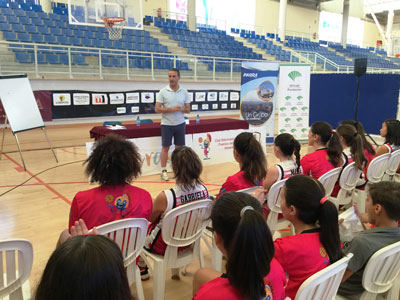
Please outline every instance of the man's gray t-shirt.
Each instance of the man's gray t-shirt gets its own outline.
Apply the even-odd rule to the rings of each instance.
[[[186,89],[180,87],[175,93],[168,84],[167,86],[160,90],[156,102],[161,103],[164,108],[169,108],[173,107],[177,105],[184,107],[186,103],[190,103],[189,95]],[[172,126],[179,125],[185,122],[184,113],[177,111],[179,112],[163,113],[162,118],[161,125],[168,125]]]
[[[360,294],[364,292],[362,285],[362,279],[364,270],[367,263],[371,256],[377,251],[384,247],[394,243],[400,241],[400,228],[381,228],[375,227],[361,233],[361,234],[355,237],[344,250],[345,253],[353,253],[354,255],[350,261],[348,267],[354,274],[341,284],[337,293],[342,296]]]

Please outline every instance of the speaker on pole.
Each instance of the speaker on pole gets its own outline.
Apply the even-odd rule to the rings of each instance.
[[[365,74],[367,69],[367,58],[357,58],[359,59],[355,59],[354,64],[354,74],[358,77],[359,77]]]

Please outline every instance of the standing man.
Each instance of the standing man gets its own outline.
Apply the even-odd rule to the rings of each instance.
[[[169,149],[172,143],[172,138],[174,138],[175,147],[177,147],[185,145],[185,124],[184,113],[190,113],[190,101],[188,93],[186,89],[180,87],[179,83],[180,77],[180,73],[178,69],[174,68],[168,72],[169,85],[161,89],[156,100],[155,111],[157,113],[162,113],[161,130],[162,143],[161,158],[161,169],[162,167],[161,179],[166,181],[169,180],[166,167]]]

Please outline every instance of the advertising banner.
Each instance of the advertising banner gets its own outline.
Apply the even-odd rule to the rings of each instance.
[[[277,89],[277,82],[279,70],[279,63],[275,62],[242,62],[241,87],[241,96],[240,111],[242,118],[248,122],[251,129],[255,130],[263,135],[261,139],[262,144],[266,143],[273,143],[274,135],[274,126],[275,96]]]
[[[99,117],[140,114],[151,114],[155,113],[155,103],[157,98],[158,90],[140,90],[120,92],[73,91],[56,91],[48,92],[51,98],[51,110],[53,119],[68,118]],[[195,112],[200,111],[210,111],[239,110],[240,91],[228,90],[188,90],[191,101],[191,111]]]
[[[310,65],[304,64],[281,64],[280,69],[278,95],[278,105],[279,109],[278,118],[278,133],[290,133],[298,140],[303,141],[308,139],[309,115],[310,82]]]

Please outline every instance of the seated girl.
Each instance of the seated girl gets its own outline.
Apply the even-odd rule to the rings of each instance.
[[[273,257],[274,249],[271,233],[263,218],[260,203],[254,198],[248,194],[236,192],[224,193],[219,199],[217,199],[212,209],[211,216],[215,243],[227,259],[226,268],[226,273],[222,274],[212,269],[200,269],[195,273],[193,285],[194,300],[245,300],[255,300],[266,299],[281,300],[285,298],[284,289],[286,278],[281,266]]]
[[[150,195],[146,190],[130,185],[130,182],[141,174],[141,168],[142,162],[137,148],[133,143],[115,135],[107,135],[106,137],[97,141],[92,152],[86,162],[86,173],[92,182],[98,182],[101,186],[84,191],[78,192],[74,198],[71,207],[69,222],[69,230],[77,220],[83,219],[89,229],[113,221],[125,218],[149,218],[152,210],[152,199]]]
[[[162,219],[165,214],[172,209],[197,200],[209,199],[209,194],[207,189],[202,182],[200,178],[202,171],[202,164],[197,154],[190,148],[182,145],[174,150],[171,157],[171,162],[172,168],[176,181],[176,185],[172,188],[161,192],[155,199],[152,213],[149,219],[151,223],[149,227],[148,234],[146,239],[145,248],[155,253],[163,255],[165,252],[167,245],[163,242],[161,234]]]
[[[303,169],[303,174],[312,176],[312,177],[317,179],[327,172],[344,164],[344,159],[342,153],[342,147],[338,135],[333,130],[329,123],[320,121],[312,124],[308,136],[309,146],[313,147],[314,152],[305,155],[301,160],[301,165]]]
[[[42,276],[38,285],[34,299],[39,300],[68,300],[72,299],[77,300],[133,300],[129,286],[127,277],[120,248],[111,240],[105,236],[97,235],[93,235],[83,236],[82,235],[72,237],[60,245],[52,254],[47,263]]]
[[[350,125],[342,124],[337,128],[336,132],[339,136],[340,141],[343,149],[344,159],[345,157],[345,163],[343,164],[343,168],[349,164],[355,161],[355,165],[359,170],[363,171],[367,164],[367,159],[365,155],[362,139],[361,135],[356,131],[355,127]],[[337,183],[334,188],[331,194],[332,196],[336,197],[340,189],[339,183]],[[365,184],[365,180],[363,174],[357,185],[361,186]]]
[[[309,277],[329,265],[337,261],[342,257],[341,244],[339,236],[338,217],[338,212],[334,204],[325,197],[325,190],[321,183],[317,180],[311,177],[303,175],[297,175],[287,179],[284,186],[282,193],[281,207],[284,218],[293,224],[295,231],[295,235],[277,239],[274,243],[275,249],[275,257],[282,266],[288,277],[288,283],[286,287],[286,296],[295,299],[296,294],[301,284]]]
[[[274,155],[278,158],[280,162],[267,170],[267,175],[263,183],[264,188],[267,192],[273,184],[277,181],[288,178],[294,175],[302,174],[302,170],[300,162],[300,151],[301,147],[299,142],[290,134],[284,133],[277,136],[274,141]],[[293,154],[296,157],[293,160]]]
[[[382,128],[380,130],[380,135],[385,138],[385,143],[377,149],[377,156],[387,153],[391,153],[399,149],[400,149],[400,121],[392,119],[387,119],[389,120],[385,120],[382,124]]]
[[[233,175],[228,177],[226,181],[222,186],[218,195],[218,197],[226,192],[236,191],[255,186],[261,185],[267,173],[267,161],[263,150],[260,144],[251,132],[244,132],[235,137],[234,144],[234,151],[233,151],[235,160],[239,163],[240,171]]]

